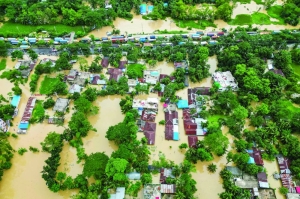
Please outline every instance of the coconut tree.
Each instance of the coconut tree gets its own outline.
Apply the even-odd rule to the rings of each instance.
[[[208,165],[207,168],[209,172],[214,173],[216,172],[217,168],[218,167],[214,164],[212,163]]]

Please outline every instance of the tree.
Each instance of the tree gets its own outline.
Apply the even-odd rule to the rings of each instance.
[[[128,112],[128,111],[132,109],[132,107],[133,99],[131,97],[127,96],[124,98],[123,97],[119,103],[120,107],[121,105],[121,110],[123,114]]]
[[[70,121],[68,125],[73,136],[75,136],[75,134],[79,133],[80,136],[83,137],[87,136],[87,134],[89,130],[93,130],[92,126],[88,120],[85,114],[79,111],[76,111],[72,116]]]
[[[17,95],[21,95],[22,93],[22,91],[18,84],[15,83],[14,85],[15,85],[12,89],[13,92],[14,90],[14,94]]]
[[[214,164],[212,163],[210,164],[209,164],[207,168],[209,172],[214,173],[216,172],[217,168],[218,167]]]
[[[0,56],[6,57],[7,55],[8,49],[7,48],[7,44],[4,42],[6,41],[0,40]]]
[[[85,114],[90,113],[92,109],[93,105],[92,104],[89,100],[82,96],[81,96],[76,100],[75,100],[74,104],[76,109],[81,112]]]
[[[49,133],[48,133],[44,141],[42,143],[41,141],[42,150],[46,152],[50,152],[49,153],[56,150],[59,150],[63,145],[61,137],[61,135],[55,132],[51,132]]]
[[[216,133],[209,133],[206,137],[205,135],[204,141],[204,145],[212,152],[219,156],[220,156],[224,155],[229,144],[229,141],[227,137],[222,134],[222,132],[218,132]]]
[[[32,60],[36,60],[38,58],[38,54],[34,51],[32,49],[28,49],[28,52],[29,56]]]
[[[18,50],[14,50],[11,54],[13,60],[18,59],[23,59],[23,57],[24,53],[22,51]]]
[[[82,96],[91,102],[95,101],[97,98],[97,90],[94,88],[88,87],[82,94]]]
[[[225,21],[229,21],[231,18],[233,8],[232,5],[231,7],[229,3],[225,3],[221,5],[217,8],[216,15],[219,19],[223,19]]]
[[[107,132],[106,133],[106,138],[109,140],[113,141],[117,144],[125,143],[129,143],[133,141],[136,137],[136,132],[137,134],[138,129],[134,122],[124,123],[126,122],[121,122],[114,126],[110,126]]]
[[[147,184],[152,183],[152,175],[149,173],[144,173],[141,177],[141,181],[143,185]]]
[[[69,62],[68,58],[68,54],[66,53],[61,53],[59,57],[56,61],[55,63],[55,67],[59,70],[69,70],[73,67],[72,66]]]
[[[108,161],[108,162],[105,169],[105,173],[109,179],[113,180],[113,183],[117,184],[115,185],[118,186],[123,185],[128,182],[128,179],[126,175],[125,174],[126,169],[127,171],[128,162],[127,160],[119,158],[110,158]]]
[[[298,48],[296,49],[294,49],[291,51],[292,61],[297,64],[300,64],[300,49]]]
[[[103,69],[103,68],[100,64],[95,61],[93,61],[90,66],[88,70],[90,72],[98,73],[102,71]]]
[[[300,11],[299,7],[293,3],[285,3],[283,6],[282,12],[280,13],[286,23],[288,23],[294,26],[295,26],[299,23],[299,19]]]
[[[92,153],[92,154],[88,156],[85,162],[83,170],[83,175],[90,177],[92,176],[96,179],[102,180],[105,173],[105,169],[109,158],[106,154],[98,152],[94,153]]]
[[[46,109],[53,107],[55,105],[55,101],[51,98],[49,98],[43,103],[43,107]]]

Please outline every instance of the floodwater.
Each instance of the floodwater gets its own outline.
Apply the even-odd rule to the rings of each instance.
[[[279,188],[283,186],[282,185],[280,180],[275,180],[273,177],[274,172],[279,173],[279,168],[277,163],[276,160],[272,162],[270,161],[264,160],[264,167],[265,167],[267,171],[266,172],[268,176],[268,182],[270,187],[277,190],[275,190],[276,198],[279,199],[283,199],[285,198],[281,193],[280,195]]]

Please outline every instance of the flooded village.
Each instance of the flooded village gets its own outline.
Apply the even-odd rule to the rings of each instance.
[[[192,82],[187,73],[190,62],[185,60],[179,61],[161,60],[152,65],[148,60],[139,58],[136,62],[131,63],[126,53],[122,53],[118,66],[113,66],[98,48],[97,53],[88,56],[78,55],[78,60],[70,60],[71,69],[58,71],[51,73],[38,75],[36,91],[31,92],[30,81],[35,74],[36,66],[42,63],[52,63],[54,67],[59,55],[52,52],[48,54],[40,53],[35,61],[32,61],[26,53],[22,59],[13,60],[10,56],[6,58],[6,67],[0,74],[17,69],[27,63],[30,69],[25,75],[28,80],[18,85],[22,91],[21,96],[13,94],[14,83],[4,78],[0,78],[0,94],[7,98],[15,108],[14,117],[7,131],[13,134],[18,134],[17,139],[11,136],[7,139],[16,151],[12,159],[11,169],[5,170],[0,185],[0,199],[33,199],[37,198],[50,199],[62,199],[71,198],[80,191],[78,188],[53,192],[47,186],[45,180],[41,177],[45,162],[52,155],[42,151],[41,144],[50,132],[64,134],[73,115],[78,111],[73,97],[75,93],[82,93],[88,88],[92,88],[98,91],[107,90],[109,80],[119,81],[121,77],[126,77],[129,90],[124,96],[119,94],[102,96],[98,94],[97,99],[91,105],[99,108],[98,113],[85,116],[96,131],[90,129],[85,137],[81,137],[84,153],[88,156],[94,153],[103,152],[109,157],[120,147],[113,141],[109,141],[106,133],[113,126],[122,122],[127,115],[121,112],[120,101],[133,93],[131,109],[137,110],[138,116],[136,123],[138,129],[137,140],[141,140],[146,137],[147,147],[150,152],[148,166],[150,171],[154,161],[160,161],[162,157],[178,165],[182,164],[185,160],[187,151],[191,149],[202,149],[198,143],[205,143],[205,137],[209,134],[207,122],[219,123],[222,135],[227,138],[229,144],[225,148],[223,154],[219,156],[210,149],[205,150],[214,157],[207,161],[197,161],[194,165],[196,170],[190,174],[196,182],[195,198],[212,199],[218,199],[224,190],[224,180],[219,174],[224,170],[230,172],[232,176],[232,183],[240,189],[249,191],[249,198],[274,199],[298,199],[300,192],[300,185],[298,180],[294,180],[290,169],[291,163],[288,158],[277,154],[273,160],[262,155],[268,151],[260,146],[261,142],[250,140],[247,149],[238,152],[249,156],[246,163],[254,165],[262,169],[254,175],[250,175],[238,168],[234,158],[228,158],[228,152],[237,153],[236,140],[243,140],[233,135],[220,113],[213,114],[208,110],[216,104],[218,93],[230,91],[236,95],[240,85],[237,81],[242,81],[236,68],[234,73],[224,67],[218,69],[218,62],[220,58],[215,55],[209,56],[205,63],[210,74],[198,82]],[[74,40],[90,39],[90,35],[99,38],[108,37],[108,33],[118,30],[130,40],[129,35],[137,35],[134,44],[146,51],[150,51],[156,46],[148,42],[141,42],[141,38],[153,35],[156,30],[183,31],[188,35],[196,34],[196,29],[179,28],[170,17],[163,20],[144,20],[142,15],[134,15],[133,20],[128,20],[117,17],[112,26],[108,26],[92,30],[87,36]],[[169,178],[175,178],[172,172],[172,168],[159,168],[159,173],[152,173],[152,182],[144,185],[138,192],[136,197],[125,194],[125,187],[111,187],[111,199],[135,198],[140,199],[144,198],[157,199],[179,198],[176,194],[177,183],[168,183]],[[57,171],[65,173],[73,178],[82,173],[84,168],[84,161],[78,161],[78,150],[69,142],[64,141]],[[49,96],[40,93],[43,82],[48,78],[56,78],[62,76],[68,91],[65,95],[54,93]],[[179,67],[184,72],[184,88],[175,91],[176,103],[169,98],[162,100],[167,87],[164,83],[166,77],[172,84],[176,81],[174,75]],[[38,122],[31,123],[30,119],[39,102],[45,102],[49,97],[56,101],[52,108],[45,108],[45,118]],[[258,114],[257,105],[249,109],[242,123],[241,132],[253,132],[267,125],[264,117],[264,124],[256,126],[251,124],[250,114]],[[212,31],[218,39],[223,36],[222,28],[229,31],[238,27],[219,20],[214,20],[217,28],[209,27],[202,31],[204,36]],[[248,7],[238,3],[233,12],[233,18],[240,14],[250,14],[259,10],[263,11],[263,6],[252,2]],[[286,29],[299,29],[300,25],[296,26],[284,25],[252,25],[260,31],[268,30],[268,32]],[[131,64],[139,64],[143,66],[142,77],[136,78],[128,78],[128,71]],[[85,70],[100,57],[102,72],[92,72]],[[134,171],[126,175],[132,183],[141,179],[141,173]],[[211,43],[203,44],[192,37],[180,42],[184,45],[196,40],[199,49],[213,44]],[[35,153],[29,151],[21,155],[16,152],[21,148],[27,149],[31,146],[38,148],[41,152]],[[183,34],[162,34],[166,39],[178,36],[184,38]],[[169,41],[158,45],[171,46],[168,50],[170,54],[175,46]],[[141,87],[145,86],[151,92],[136,92],[137,85]],[[268,70],[266,62],[258,62],[264,66],[263,70],[272,73],[274,68]],[[208,170],[208,165],[216,165],[215,173]],[[288,190],[288,194],[282,194],[279,189],[285,186]],[[202,118],[200,112],[207,110],[208,116]],[[124,45],[120,40],[116,44],[118,48]],[[230,112],[226,117],[230,118],[234,114]],[[280,5],[283,3],[279,0],[274,3]],[[62,112],[64,116],[59,116],[56,112]],[[102,42],[98,42],[103,51]],[[210,90],[218,87],[214,93]],[[96,181],[88,179],[91,184]],[[256,104],[262,103],[257,99]],[[182,147],[185,143],[189,147]],[[193,56],[188,54],[187,59]],[[53,44],[53,49],[58,48]],[[155,89],[158,84],[159,90]]]

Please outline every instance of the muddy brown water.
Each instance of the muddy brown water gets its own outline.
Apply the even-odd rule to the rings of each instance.
[[[52,193],[47,187],[41,176],[42,167],[46,164],[44,162],[50,154],[42,152],[34,154],[29,151],[22,156],[16,153],[12,161],[13,167],[5,172],[3,179],[0,184],[0,199],[7,199],[17,198],[30,199],[40,198],[47,199],[66,199],[71,197],[77,191],[61,191],[58,193]],[[121,112],[119,105],[120,99],[123,97],[115,95],[115,96],[100,97],[94,104],[100,107],[99,115],[89,116],[90,123],[97,129],[97,132],[90,132],[86,138],[83,138],[84,147],[87,154],[98,152],[104,152],[109,155],[118,148],[113,142],[109,142],[105,137],[105,133],[109,127],[122,121],[124,117]],[[221,157],[216,157],[212,162],[198,162],[196,165],[196,172],[192,174],[197,183],[198,191],[194,194],[199,198],[203,198],[218,199],[218,193],[223,192],[222,181],[219,176],[219,172],[227,163],[225,155]],[[182,162],[184,158],[184,152],[179,150],[178,146],[182,143],[187,143],[187,137],[183,129],[182,110],[178,110],[179,114],[179,123],[180,141],[168,141],[164,139],[164,126],[157,124],[156,137],[156,142],[154,146],[149,146],[151,153],[151,162],[159,159],[159,154],[163,153],[166,158],[178,164]],[[71,101],[70,106],[70,111],[66,116],[66,121],[63,127],[45,123],[31,125],[29,130],[26,135],[21,135],[16,139],[10,137],[9,140],[14,149],[18,150],[21,146],[28,149],[31,146],[40,148],[40,144],[44,139],[48,132],[54,131],[62,133],[73,113],[73,104]],[[61,156],[60,166],[57,171],[63,171],[73,177],[82,172],[83,164],[77,164],[76,150],[65,143]],[[19,107],[19,113],[13,122],[14,124],[9,131],[16,132],[18,123],[19,123],[28,99],[31,96],[27,82],[26,86],[21,86],[23,92]],[[272,163],[266,162],[265,164],[268,171],[270,183],[273,188],[280,188],[279,181],[272,180],[271,174],[279,169]],[[159,62],[155,68],[166,74],[171,74],[174,70],[172,63],[163,62]],[[211,86],[212,82],[210,76],[199,83],[190,83],[190,87],[203,86]],[[7,86],[0,90],[0,94],[6,95],[10,90],[12,86],[8,81],[0,79],[0,83]],[[214,72],[217,68],[216,56],[209,58],[210,72]],[[213,162],[218,166],[217,172],[212,174],[207,171],[207,165]],[[164,119],[162,103],[160,103],[158,114],[156,118],[156,123]],[[231,150],[231,146],[233,141],[233,137],[227,134],[229,128],[222,128],[222,132],[230,139],[230,146],[228,150]],[[177,94],[184,99],[187,99],[187,88],[177,92]],[[148,97],[158,97],[153,92],[148,95],[141,95],[135,97],[145,99]],[[159,183],[159,175],[153,176],[153,183]],[[144,133],[138,133],[138,138],[142,138]],[[38,96],[37,99],[45,99],[45,96]],[[138,198],[142,198],[142,192],[140,192]],[[90,63],[92,59],[90,56],[87,61]],[[51,110],[47,110],[47,114],[51,112]],[[278,198],[281,197],[276,191]],[[75,65],[76,69],[80,65]],[[198,138],[203,140],[203,137]]]

